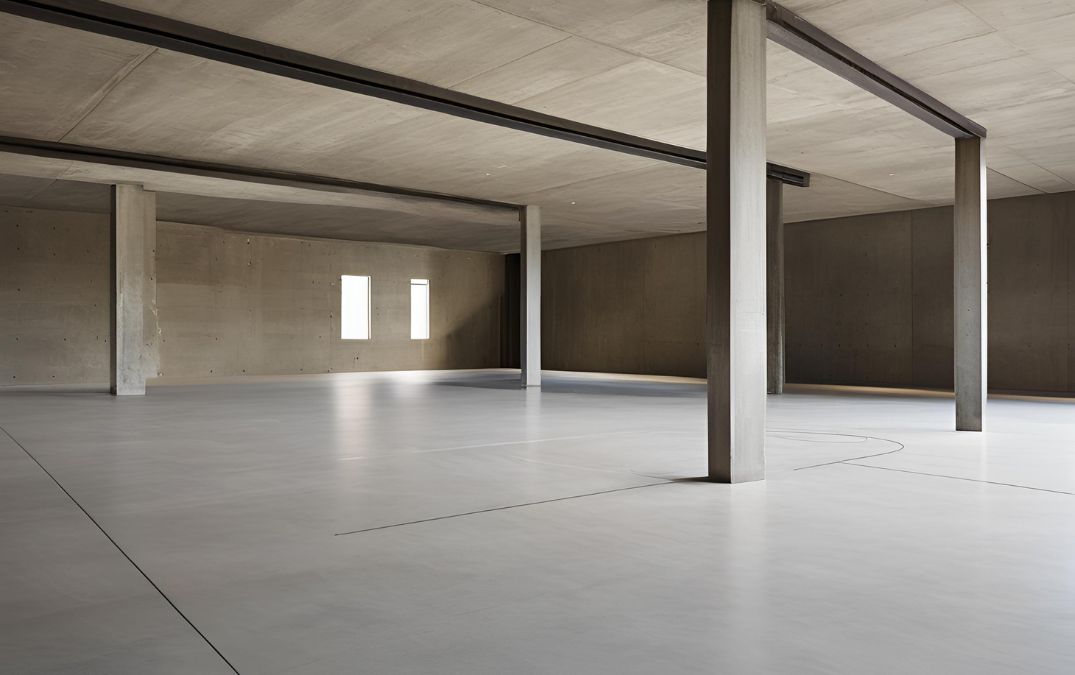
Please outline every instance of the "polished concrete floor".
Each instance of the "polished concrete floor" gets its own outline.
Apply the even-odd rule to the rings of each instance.
[[[988,434],[954,434],[951,398],[896,392],[799,390],[769,401],[769,481],[730,487],[681,479],[704,474],[704,388],[699,382],[549,373],[543,391],[517,389],[510,371],[354,374],[155,386],[145,398],[117,399],[91,391],[9,391],[1,393],[0,471],[0,673],[490,673],[1075,673],[1075,401],[992,399]]]

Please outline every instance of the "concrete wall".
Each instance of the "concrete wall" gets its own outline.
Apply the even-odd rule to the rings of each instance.
[[[504,284],[503,255],[395,245],[244,234],[190,225],[159,223],[157,234],[157,285],[160,334],[160,374],[166,378],[226,375],[310,373],[341,371],[497,367],[500,362],[500,332]],[[108,216],[65,212],[0,208],[0,378],[5,384],[102,383],[108,382]],[[372,340],[366,341],[339,340],[339,275],[358,274],[372,276]],[[431,340],[415,341],[409,339],[410,278],[431,279]]]
[[[952,387],[952,212],[948,207],[891,214],[873,215],[795,224],[787,226],[788,379],[797,382],[940,387]],[[989,208],[989,377],[991,389],[1075,393],[1075,192],[990,201]]]
[[[786,229],[786,285],[787,375],[790,382],[936,387],[951,388],[953,379],[952,216],[950,207],[789,224]],[[549,368],[705,376],[701,335],[704,328],[704,234],[692,234],[545,252],[544,365]],[[990,201],[990,274],[990,386],[995,389],[1075,393],[1075,193]]]
[[[547,251],[543,256],[543,366],[548,369],[660,374],[705,377],[704,329],[705,325],[704,298],[704,234],[698,233]]]
[[[39,211],[0,207],[0,382],[4,385],[62,383],[108,383],[109,298],[108,215]]]

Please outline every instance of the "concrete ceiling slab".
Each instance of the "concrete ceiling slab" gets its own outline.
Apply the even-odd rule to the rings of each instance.
[[[211,226],[240,231],[298,236],[427,245],[450,248],[508,253],[519,249],[519,229],[517,220],[502,218],[498,223],[477,222],[473,219],[443,212],[407,213],[387,205],[383,208],[342,204],[217,197],[183,193],[157,192],[158,220]],[[108,185],[74,180],[59,180],[0,174],[0,204],[25,208],[107,213],[110,207],[110,191]]]
[[[17,207],[102,213],[109,211],[109,186],[99,184],[0,174],[0,204]]]
[[[3,113],[0,117],[0,134],[59,140],[103,99],[113,86],[153,50],[147,46],[82,33],[72,40],[72,30],[5,15],[0,22],[0,98],[3,102]]]
[[[0,152],[0,173],[44,179],[52,181],[87,183],[101,185],[116,183],[140,184],[151,191],[228,199],[252,200],[280,204],[284,203],[317,206],[331,206],[397,213],[429,219],[441,218],[470,223],[476,227],[514,225],[518,222],[517,214],[511,210],[427,198],[324,186],[300,187],[236,179],[230,179],[57,159],[31,157]]]
[[[545,206],[548,241],[553,246],[699,229],[704,219],[704,173],[496,127],[5,15],[0,17],[1,92],[16,105],[0,109],[0,132],[109,148],[317,174]],[[656,140],[703,149],[705,141],[705,0],[378,0],[231,0],[120,0],[122,5]],[[990,128],[991,197],[1075,189],[1071,158],[1075,154],[1075,52],[1068,37],[1075,29],[1075,3],[1067,0],[786,0],[786,5],[874,60]],[[815,173],[815,188],[789,191],[789,218],[820,218],[951,202],[952,140],[779,46],[769,44],[769,158]],[[281,193],[258,194],[195,185],[203,198],[280,199]],[[67,167],[54,176],[101,181],[100,170]],[[0,170],[32,174],[55,169],[28,158],[25,170],[0,161]],[[160,187],[175,191],[180,181],[150,176]],[[371,204],[327,204],[319,198],[311,206],[370,208]],[[356,220],[352,237],[374,227]]]

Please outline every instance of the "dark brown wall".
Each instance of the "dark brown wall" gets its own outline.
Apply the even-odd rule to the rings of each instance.
[[[705,376],[704,335],[704,237],[701,233],[629,241],[544,252],[542,273],[543,367],[548,369],[697,376]]]
[[[790,382],[951,388],[953,375],[952,209],[930,209],[791,224],[786,227],[787,371]],[[705,368],[701,338],[704,327],[704,234],[691,234],[545,252],[543,260],[544,362],[546,368],[677,375],[704,376]],[[989,285],[990,386],[1001,390],[1075,392],[1075,192],[990,201]]]
[[[953,376],[952,209],[934,209],[793,224],[787,227],[788,339],[788,380],[799,382],[940,387],[951,388]],[[1075,255],[1075,192],[990,201],[989,208],[989,354],[990,388],[1002,390],[1075,392],[1075,301]]]

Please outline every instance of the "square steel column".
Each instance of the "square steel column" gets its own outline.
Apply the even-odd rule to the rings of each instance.
[[[983,431],[988,384],[987,351],[988,328],[987,313],[987,179],[984,139],[976,138],[956,139],[955,152],[954,261],[954,304],[956,428],[960,431]]]
[[[153,246],[147,246],[147,239],[155,240],[155,195],[135,185],[113,185],[111,190],[110,255],[110,391],[116,395],[145,395],[146,367],[153,367],[155,360],[149,352],[149,345],[156,343],[154,337],[145,335],[147,288],[154,264],[146,259],[152,255]]]
[[[784,254],[783,181],[769,177],[767,181],[767,208],[766,212],[767,230],[767,346],[768,350],[767,367],[768,394],[782,394],[785,381],[785,317]]]
[[[707,268],[708,477],[710,481],[736,483],[764,479],[764,455],[766,384],[766,17],[764,4],[751,0],[709,0],[708,5],[708,81]]]
[[[538,387],[541,383],[541,219],[539,206],[528,205],[521,209],[520,302],[520,349],[521,387]]]

